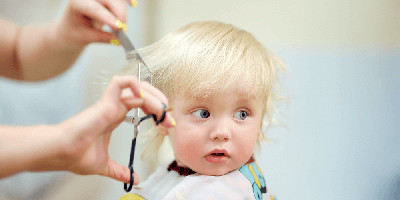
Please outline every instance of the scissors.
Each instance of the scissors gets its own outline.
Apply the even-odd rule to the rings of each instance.
[[[137,63],[137,76],[140,81],[148,81],[151,85],[152,81],[152,75],[148,67],[143,60],[123,30],[113,30],[113,34],[118,38],[124,49],[128,63]],[[132,140],[130,156],[129,162],[128,166],[130,170],[130,184],[124,183],[124,189],[126,192],[130,192],[132,188],[134,180],[134,173],[133,164],[135,151],[136,141],[137,136],[139,132],[139,126],[141,122],[147,119],[151,118],[155,121],[157,125],[163,121],[167,112],[165,103],[164,105],[164,111],[160,119],[158,121],[155,114],[150,114],[140,118],[140,110],[135,108],[134,116],[126,116],[125,121],[134,125],[134,136]]]

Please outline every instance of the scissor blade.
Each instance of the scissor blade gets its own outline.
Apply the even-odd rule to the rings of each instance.
[[[118,39],[119,41],[122,45],[126,53],[128,53],[136,49],[134,47],[133,45],[123,30],[114,30],[113,33]]]

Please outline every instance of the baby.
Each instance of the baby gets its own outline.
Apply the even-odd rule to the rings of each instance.
[[[159,41],[138,51],[148,65],[153,76],[153,85],[164,93],[168,99],[169,106],[174,108],[171,114],[176,121],[176,126],[172,128],[156,127],[153,142],[160,144],[163,136],[169,136],[174,153],[175,160],[167,166],[161,166],[145,181],[132,191],[145,199],[273,199],[267,190],[265,181],[260,169],[254,160],[253,153],[260,140],[264,137],[263,129],[271,122],[276,98],[276,90],[277,70],[283,66],[280,60],[267,51],[251,34],[234,26],[213,21],[208,21],[189,24],[175,32],[169,34]],[[134,69],[128,68],[127,73],[133,73]],[[146,152],[154,154],[155,150]]]

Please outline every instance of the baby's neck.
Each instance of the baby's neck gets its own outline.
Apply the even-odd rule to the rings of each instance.
[[[175,171],[182,176],[187,176],[193,174],[197,173],[196,172],[185,166],[179,166],[179,165],[175,159],[169,166],[168,169],[168,171],[172,171],[171,170]]]

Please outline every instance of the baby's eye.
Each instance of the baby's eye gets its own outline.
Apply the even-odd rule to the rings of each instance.
[[[248,112],[244,110],[240,110],[238,111],[234,114],[234,118],[240,120],[245,120],[247,118],[248,114]]]
[[[201,110],[197,110],[191,113],[193,114],[193,115],[200,118],[207,118],[211,115],[210,114],[207,110],[203,109],[199,109]]]

